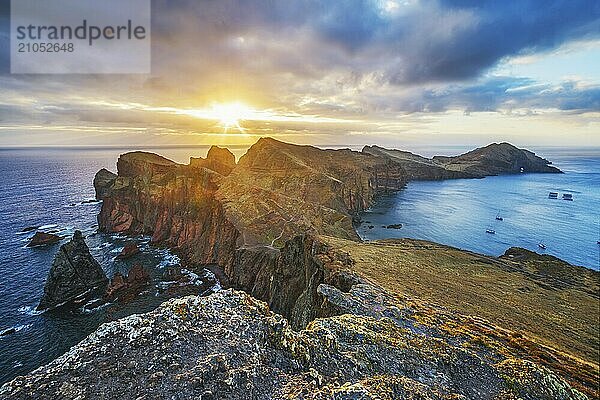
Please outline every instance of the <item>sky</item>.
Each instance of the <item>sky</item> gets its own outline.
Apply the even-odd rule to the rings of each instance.
[[[514,0],[362,0],[321,1],[229,0],[209,1],[187,0],[152,0],[152,66],[150,74],[112,75],[18,75],[9,73],[9,9],[7,0],[0,0],[0,146],[129,146],[250,144],[265,135],[300,144],[331,145],[377,144],[395,148],[412,145],[482,145],[506,140],[520,146],[600,146],[600,2],[595,0]]]

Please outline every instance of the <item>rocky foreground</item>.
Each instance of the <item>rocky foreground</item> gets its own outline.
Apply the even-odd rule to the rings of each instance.
[[[332,306],[347,314],[313,321],[299,333],[291,329],[286,319],[271,312],[266,304],[242,292],[227,290],[205,297],[188,297],[168,301],[154,311],[105,324],[62,357],[25,377],[16,379],[4,387],[0,393],[3,398],[119,398],[126,393],[134,398],[203,399],[303,398],[318,399],[404,398],[411,399],[515,399],[520,398],[581,399],[585,397],[548,369],[524,360],[507,357],[485,343],[488,338],[483,333],[477,342],[465,335],[450,336],[435,326],[419,321],[418,314],[425,311],[433,318],[435,313],[408,299],[395,300],[372,286],[358,284],[348,294],[328,285],[319,286],[319,291]]]
[[[346,399],[376,398],[453,399],[573,399],[598,398],[598,273],[520,249],[512,249],[497,259],[426,242],[406,240],[360,243],[351,224],[379,193],[400,188],[410,179],[447,179],[522,172],[560,172],[532,153],[506,144],[492,145],[460,156],[428,159],[403,152],[367,146],[362,152],[323,150],[261,138],[237,164],[229,150],[212,147],[206,159],[192,159],[189,165],[178,164],[154,154],[135,152],[120,156],[117,175],[102,169],[95,178],[97,197],[103,200],[99,221],[100,230],[130,234],[151,233],[154,244],[170,246],[188,264],[209,266],[219,275],[223,286],[245,291],[224,290],[204,298],[188,297],[169,301],[153,312],[107,323],[56,361],[2,386],[0,398],[121,398],[124,392],[136,398],[323,398]]]

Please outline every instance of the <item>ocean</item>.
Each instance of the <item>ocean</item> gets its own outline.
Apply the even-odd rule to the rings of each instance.
[[[380,197],[374,206],[362,215],[363,223],[357,228],[362,240],[373,240],[387,238],[414,238],[432,241],[488,255],[499,256],[509,248],[515,246],[558,257],[570,263],[598,270],[600,266],[600,246],[597,242],[600,238],[600,149],[569,149],[548,148],[537,149],[536,153],[552,161],[565,174],[525,174],[442,181],[415,181],[408,183],[407,187],[399,192]],[[573,202],[561,199],[564,193],[573,194]],[[392,224],[403,224],[401,229],[390,229],[383,227]],[[549,192],[559,192],[559,199],[549,199]],[[496,234],[487,233],[489,229]]]
[[[142,252],[127,261],[114,260],[129,239],[119,235],[98,234],[96,217],[100,209],[100,203],[86,203],[96,195],[92,184],[95,173],[103,167],[116,172],[116,162],[119,155],[132,149],[0,149],[0,252],[1,256],[0,273],[4,278],[0,281],[0,384],[45,364],[61,355],[92,332],[102,323],[132,314],[151,310],[170,297],[203,292],[214,280],[207,271],[197,277],[198,289],[176,291],[162,275],[171,267],[178,265],[179,259],[167,250],[150,246],[148,237],[136,237]],[[92,254],[100,263],[109,277],[118,271],[126,274],[133,263],[141,263],[150,273],[153,283],[149,289],[129,304],[114,304],[89,311],[77,309],[60,312],[37,313],[35,309],[41,297],[48,272],[59,246],[67,242],[76,228],[82,231]],[[26,248],[26,244],[35,231],[21,232],[28,227],[39,227],[40,231],[53,232],[65,237],[60,243],[46,247]],[[209,147],[183,149],[177,148],[145,149],[159,153],[179,162],[188,162],[190,155],[205,156]],[[7,329],[15,329],[14,333],[2,335]]]
[[[178,257],[167,250],[151,246],[147,237],[136,238],[143,252],[130,260],[114,260],[128,239],[122,236],[97,233],[96,217],[101,204],[85,202],[94,198],[93,177],[103,167],[115,172],[118,155],[134,149],[98,148],[38,149],[0,149],[0,273],[3,278],[0,282],[0,384],[49,362],[62,354],[97,328],[101,323],[132,314],[151,310],[169,297],[191,293],[188,288],[181,292],[169,289],[163,273],[170,267],[179,265]],[[502,254],[509,246],[520,246],[536,250],[540,241],[546,245],[546,253],[558,256],[572,263],[598,269],[599,251],[597,244],[600,220],[600,150],[575,150],[543,149],[537,152],[551,160],[567,173],[560,175],[533,174],[438,182],[412,182],[400,193],[380,198],[375,206],[363,215],[365,222],[357,229],[365,240],[389,237],[412,237],[430,240],[492,255]],[[154,284],[131,303],[110,305],[91,310],[75,309],[59,312],[37,313],[35,308],[43,292],[43,287],[54,256],[60,245],[66,242],[75,229],[82,229],[91,252],[110,277],[118,270],[125,274],[134,262],[140,262],[150,273]],[[56,232],[66,238],[59,244],[37,248],[24,247],[34,231],[22,232],[32,226],[47,232]],[[190,156],[205,156],[209,147],[148,149],[179,162],[188,162]],[[196,271],[197,288],[192,288],[192,293],[201,293],[217,284],[207,271]],[[423,154],[458,154],[458,148],[414,149]],[[574,201],[552,200],[547,198],[549,191],[574,194]],[[387,229],[380,226],[397,223],[404,224],[400,230]],[[245,147],[231,149],[239,158],[245,151]],[[496,235],[485,234],[487,228],[495,229]],[[7,329],[15,329],[14,333],[2,335]],[[504,221],[494,220],[499,213]]]

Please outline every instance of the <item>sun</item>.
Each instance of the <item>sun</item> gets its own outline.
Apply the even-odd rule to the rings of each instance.
[[[244,133],[245,129],[240,125],[241,121],[249,118],[252,113],[252,109],[240,102],[234,102],[230,103],[221,103],[213,104],[210,109],[209,112],[219,123],[224,129],[226,133],[229,129],[233,128],[238,129],[240,133]]]

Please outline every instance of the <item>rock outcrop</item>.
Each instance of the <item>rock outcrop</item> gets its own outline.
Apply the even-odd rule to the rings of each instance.
[[[135,242],[128,242],[124,247],[122,251],[116,256],[116,259],[118,259],[122,260],[127,259],[141,252],[139,248]]]
[[[48,245],[56,243],[60,241],[62,237],[54,234],[37,231],[26,246],[28,247],[34,247]]]
[[[190,157],[190,166],[198,168],[207,168],[217,172],[225,176],[230,174],[235,167],[236,164],[234,155],[227,149],[212,145],[208,152],[206,159]]]
[[[171,399],[176,398],[279,399],[299,398],[308,399],[404,398],[435,399],[586,399],[583,395],[547,368],[502,354],[501,342],[487,342],[483,332],[477,341],[470,338],[445,334],[435,323],[422,322],[415,316],[426,310],[407,301],[397,303],[370,285],[360,285],[347,294],[326,286],[319,287],[325,298],[349,313],[313,321],[301,332],[292,331],[285,319],[269,310],[266,304],[242,292],[222,291],[207,297],[188,297],[168,301],[148,314],[136,315],[102,325],[98,330],[58,359],[26,376],[17,378],[1,388],[0,399],[57,398],[93,398],[116,399],[127,393],[134,398]]]
[[[54,260],[48,275],[44,289],[44,293],[37,308],[39,310],[51,309],[69,302],[79,297],[96,290],[103,291],[108,281],[107,277],[99,264],[91,255],[83,237],[81,232],[76,230],[71,241],[61,246]]]
[[[120,272],[115,273],[108,286],[105,293],[104,298],[107,301],[114,301],[118,299],[124,301],[129,301],[147,287],[151,280],[150,276],[146,270],[139,264],[134,264],[125,278]]]
[[[119,157],[117,164],[118,175],[126,177],[148,176],[150,177],[156,174],[163,174],[173,170],[177,165],[176,163],[161,156],[153,153],[138,151],[128,153],[124,156]]]
[[[558,168],[551,166],[551,162],[536,155],[528,150],[520,149],[508,143],[494,143],[456,157],[434,157],[433,160],[443,165],[446,169],[463,173],[476,177],[524,172],[525,173],[533,172],[538,173],[558,173],[562,172]]]
[[[94,178],[93,183],[95,189],[96,195],[96,200],[101,200],[105,197],[106,193],[105,188],[108,188],[112,182],[116,179],[117,175],[104,168],[97,172]]]

